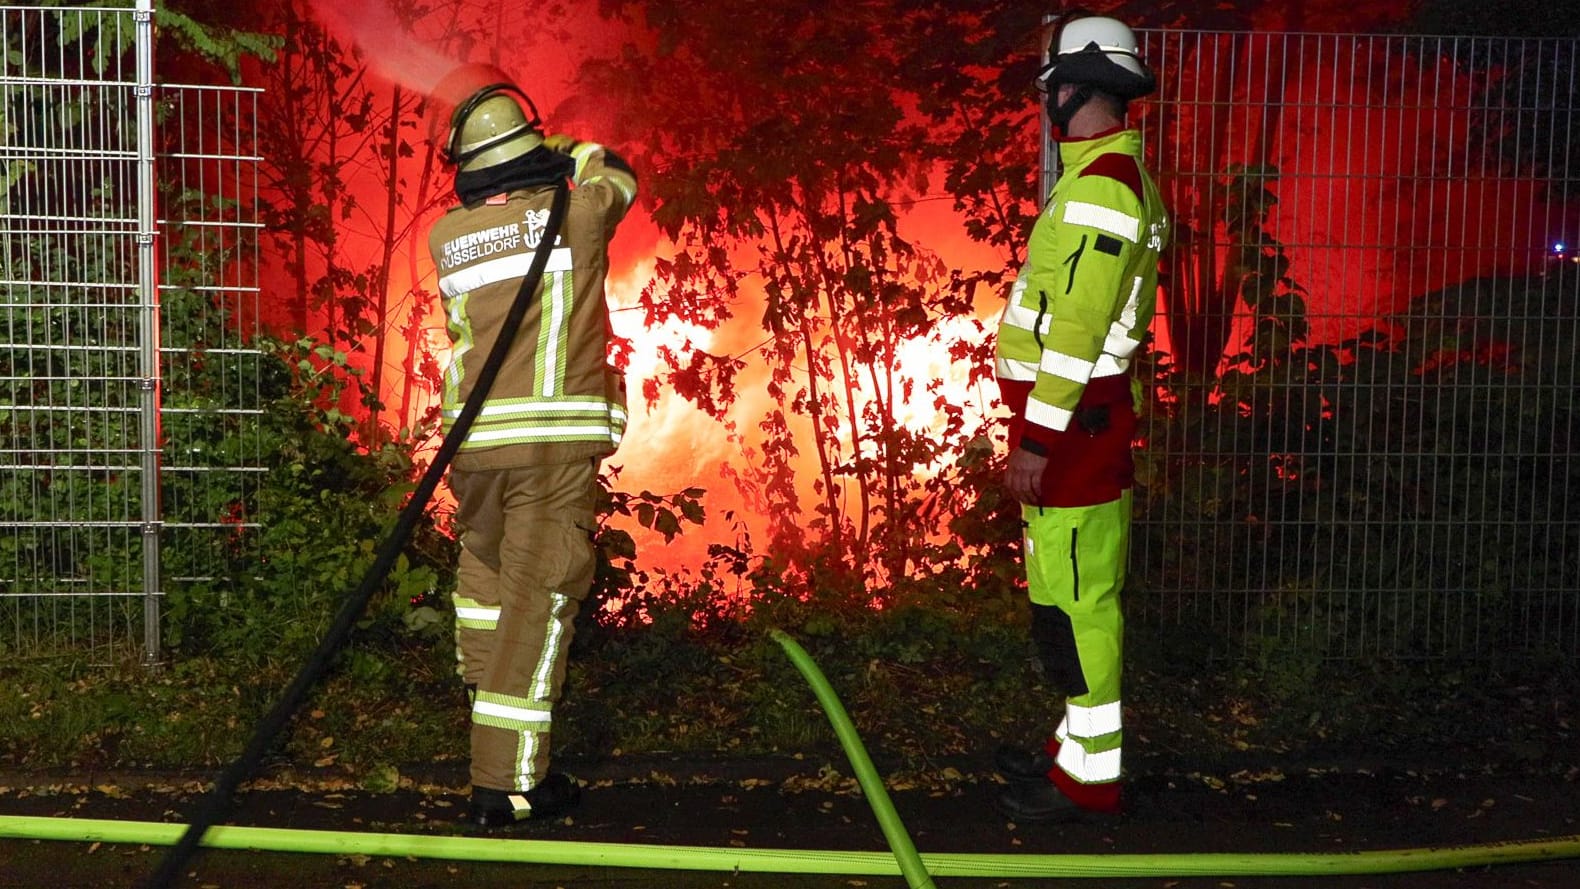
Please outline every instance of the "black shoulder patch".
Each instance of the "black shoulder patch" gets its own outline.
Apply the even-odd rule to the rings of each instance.
[[[1119,239],[1105,234],[1099,234],[1095,242],[1094,248],[1098,251],[1113,256],[1119,256],[1123,245]]]
[[[605,147],[604,150],[603,162],[605,166],[624,172],[634,177],[635,175],[634,171],[629,164],[624,158]]]

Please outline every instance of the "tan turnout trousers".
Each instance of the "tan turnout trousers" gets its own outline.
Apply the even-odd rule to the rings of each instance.
[[[471,774],[473,786],[506,791],[530,791],[547,773],[553,707],[559,699],[577,610],[590,589],[595,567],[591,536],[595,526],[596,460],[582,460],[572,463],[467,472],[451,471],[450,482],[458,501],[457,518],[462,542],[455,599],[459,674],[475,691],[471,714]]]

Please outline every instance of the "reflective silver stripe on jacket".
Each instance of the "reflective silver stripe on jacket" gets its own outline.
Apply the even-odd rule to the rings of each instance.
[[[442,276],[439,280],[439,289],[444,296],[453,297],[472,291],[483,286],[515,278],[524,278],[528,272],[535,255],[534,250],[477,263]],[[558,247],[552,251],[545,267],[545,273],[570,271],[573,267],[570,247]]]

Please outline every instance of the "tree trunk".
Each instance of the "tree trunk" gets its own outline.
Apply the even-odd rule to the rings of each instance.
[[[375,400],[370,409],[368,424],[370,432],[377,434],[380,411],[383,401],[384,354],[389,331],[388,320],[388,294],[391,266],[394,258],[396,213],[399,196],[399,128],[403,93],[398,85],[392,88],[387,161],[385,222],[375,286],[374,349],[371,376],[371,385]]]

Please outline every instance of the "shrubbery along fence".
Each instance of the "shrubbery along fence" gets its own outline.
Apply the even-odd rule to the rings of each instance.
[[[1176,221],[1147,386],[1130,609],[1139,626],[1179,627],[1209,656],[1291,659],[1433,658],[1580,653],[1580,477],[1576,471],[1580,266],[1566,238],[1580,241],[1574,40],[1144,31],[1145,53],[1160,73],[1161,93],[1135,109]],[[0,7],[7,58],[0,79],[4,317],[0,322],[0,652],[21,657],[69,649],[153,661],[195,636],[311,637],[313,601],[355,583],[364,539],[395,514],[411,454],[392,444],[359,454],[343,414],[304,420],[310,407],[340,402],[344,357],[307,343],[271,343],[258,325],[257,92],[241,87],[165,84],[153,80],[149,1],[130,10]],[[394,584],[399,604],[437,584],[445,543],[425,528],[433,564],[403,563]],[[324,516],[358,517],[340,549],[306,551]],[[291,575],[300,599],[249,582],[273,571]],[[214,615],[245,600],[250,618],[225,622]]]

